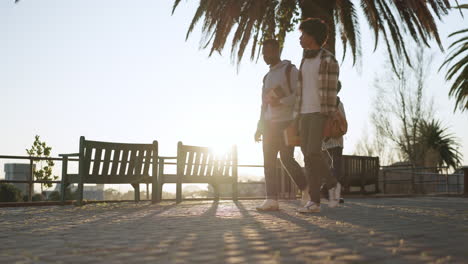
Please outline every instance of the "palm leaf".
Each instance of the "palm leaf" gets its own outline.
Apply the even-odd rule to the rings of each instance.
[[[231,56],[239,64],[249,43],[253,39],[251,55],[252,60],[259,55],[258,44],[265,39],[276,37],[282,46],[288,32],[292,31],[298,22],[299,8],[303,17],[308,14],[322,14],[331,25],[336,27],[336,34],[341,37],[341,42],[345,51],[344,58],[349,44],[354,64],[360,56],[360,44],[359,23],[355,3],[350,0],[320,1],[285,0],[201,0],[189,26],[186,37],[190,35],[200,20],[204,20],[202,26],[203,38],[208,41],[205,46],[211,45],[210,55],[215,51],[221,52],[225,47],[228,37],[232,37],[231,44]],[[442,50],[442,47],[435,20],[447,15],[450,5],[449,0],[413,0],[409,1],[393,0],[361,0],[360,5],[370,28],[374,31],[375,41],[374,50],[377,48],[380,36],[384,38],[390,59],[394,68],[397,59],[404,59],[410,64],[405,38],[406,34],[418,43],[429,45],[429,40],[434,39]],[[173,13],[180,4],[181,0],[174,0]],[[335,43],[336,36],[329,36],[330,43]],[[331,28],[329,32],[335,32],[335,28]],[[330,13],[332,17],[327,17]],[[334,50],[334,46],[329,48]]]
[[[468,54],[465,54],[468,49],[468,28],[460,30],[450,33],[449,37],[461,36],[461,38],[453,42],[448,48],[453,50],[447,55],[447,57],[440,67],[439,72],[444,66],[452,64],[447,71],[445,78],[447,81],[454,80],[449,91],[449,96],[454,97],[456,101],[454,111],[457,109],[464,111],[468,109]],[[461,8],[468,9],[468,5],[462,5],[458,7],[461,11]]]
[[[353,65],[355,64],[358,54],[360,54],[361,47],[360,46],[360,40],[359,23],[356,11],[352,2],[348,0],[337,0],[336,5],[337,5],[335,14],[340,26],[341,37],[343,46],[343,61],[346,55],[346,48],[348,43],[351,47],[353,59]]]

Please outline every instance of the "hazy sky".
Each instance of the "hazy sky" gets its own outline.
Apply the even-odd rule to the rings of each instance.
[[[25,155],[24,149],[30,146],[36,133],[52,146],[54,157],[60,153],[77,152],[79,136],[84,135],[89,139],[122,142],[149,142],[159,140],[161,155],[175,155],[177,141],[182,140],[185,144],[220,146],[238,144],[240,163],[262,164],[261,144],[254,144],[253,138],[259,114],[262,79],[268,68],[263,61],[250,62],[247,55],[237,73],[235,65],[231,64],[229,49],[208,59],[208,51],[199,49],[200,26],[196,30],[186,43],[184,35],[199,1],[182,1],[175,14],[171,16],[172,1],[137,0],[23,0],[18,4],[5,0],[0,2],[0,111],[1,115],[0,154]],[[345,138],[345,153],[352,154],[356,143],[370,127],[369,116],[375,91],[373,82],[376,72],[382,72],[385,58],[382,48],[373,54],[373,37],[369,35],[365,21],[361,18],[363,54],[363,61],[359,73],[347,59],[341,67],[341,79],[344,84],[341,96],[347,111],[349,131]],[[437,47],[431,50],[434,56],[431,75],[427,82],[427,95],[435,98],[436,115],[461,141],[464,164],[468,165],[468,114],[453,114],[454,101],[448,99],[448,85],[437,70],[444,56]],[[289,34],[282,57],[299,64],[302,52],[298,43],[299,33]],[[448,34],[467,25],[460,15],[453,13],[440,27],[440,34],[446,48]]]

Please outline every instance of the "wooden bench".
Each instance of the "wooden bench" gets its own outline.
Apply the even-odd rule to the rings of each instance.
[[[162,190],[164,183],[176,183],[176,200],[179,204],[182,200],[182,183],[206,183],[212,185],[215,192],[215,199],[219,199],[220,195],[219,192],[220,184],[232,184],[232,199],[237,200],[238,187],[237,158],[237,149],[234,145],[229,152],[222,154],[216,154],[211,149],[206,147],[184,145],[179,141],[177,151],[177,157],[171,158],[160,157],[159,163],[158,196],[157,200],[161,202]],[[166,174],[164,171],[164,164],[171,159],[176,160],[176,174]]]
[[[366,193],[365,188],[366,185],[375,185],[375,192],[379,193],[378,178],[380,168],[379,159],[378,157],[357,156],[349,155],[343,155],[343,171],[342,169],[343,176],[342,183],[344,187],[346,193],[350,193],[350,187],[355,186],[360,188],[360,193]]]
[[[131,184],[135,192],[135,201],[140,201],[140,191],[139,184],[148,183],[152,183],[152,202],[156,201],[158,162],[158,142],[154,140],[152,144],[133,144],[92,141],[86,140],[84,136],[80,137],[79,153],[69,154],[61,154],[63,164],[62,169],[61,198],[63,202],[65,199],[65,191],[68,185],[74,183],[78,183],[78,203],[81,204],[83,199],[83,184],[91,183],[94,184]],[[68,174],[68,161],[70,157],[78,157],[79,161],[78,170],[78,174]]]

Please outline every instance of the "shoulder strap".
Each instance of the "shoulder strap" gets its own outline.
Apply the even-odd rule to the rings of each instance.
[[[268,73],[264,75],[266,76],[263,77],[263,85],[265,85],[265,81],[267,76],[268,76]]]
[[[287,66],[285,71],[287,82],[289,93],[292,94],[293,92],[291,86],[291,75],[292,65],[290,62]]]
[[[298,113],[300,113],[300,110],[302,106],[303,86],[302,70],[303,64],[305,60],[305,58],[302,58],[300,65],[298,74],[298,78],[300,85],[299,89],[301,89],[298,91],[299,97],[298,108]]]

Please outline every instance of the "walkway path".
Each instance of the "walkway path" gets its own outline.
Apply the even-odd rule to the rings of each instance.
[[[331,210],[324,205],[321,213],[314,215],[297,214],[294,209],[299,201],[284,201],[280,203],[282,211],[270,213],[259,213],[253,209],[261,201],[241,201],[237,203],[230,201],[190,201],[177,205],[167,202],[155,205],[147,203],[126,203],[90,204],[82,207],[66,206],[10,208],[0,208],[0,263],[227,263],[468,263],[468,198],[425,197],[412,198],[348,199],[343,207]]]

